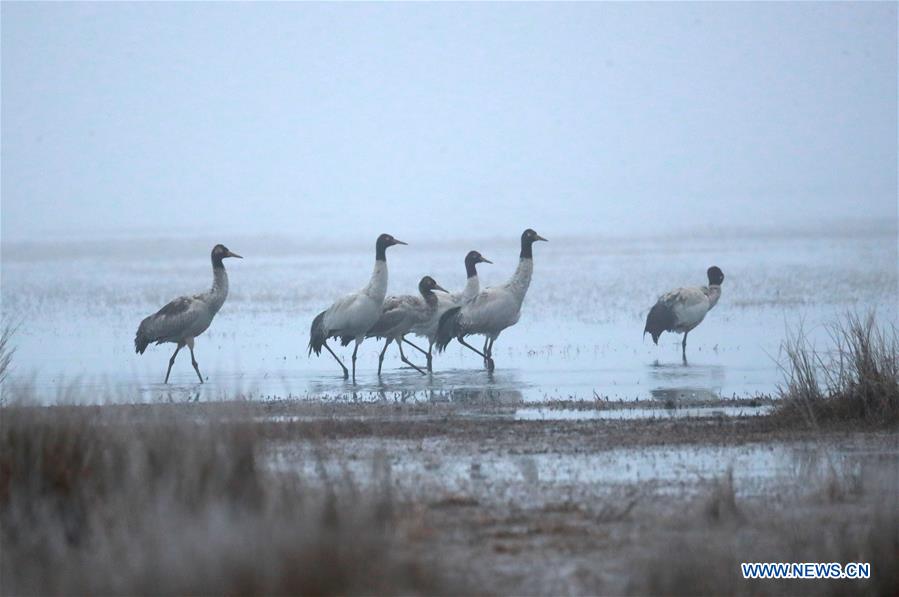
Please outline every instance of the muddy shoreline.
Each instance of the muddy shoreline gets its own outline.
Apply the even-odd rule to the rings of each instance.
[[[500,445],[520,446],[525,451],[563,450],[568,443],[576,442],[581,449],[600,450],[628,447],[667,445],[735,445],[756,442],[822,441],[826,443],[861,432],[872,438],[895,435],[899,428],[873,428],[864,422],[852,420],[813,426],[798,420],[785,420],[763,414],[732,416],[722,414],[722,409],[744,407],[748,410],[777,403],[767,398],[696,403],[671,408],[654,401],[602,403],[529,403],[526,409],[569,409],[587,412],[612,410],[639,411],[647,416],[615,419],[553,419],[523,420],[515,417],[520,408],[501,405],[460,405],[452,403],[402,403],[389,401],[348,403],[307,401],[246,402],[242,401],[212,402],[189,404],[134,404],[31,406],[11,405],[4,408],[30,408],[90,412],[132,422],[164,420],[168,415],[198,421],[222,419],[256,428],[272,439],[342,439],[365,438],[418,439],[433,436],[447,437],[450,441],[488,441]],[[684,410],[692,414],[679,415]]]
[[[685,593],[788,594],[821,593],[821,583],[745,581],[738,575],[740,561],[853,561],[858,558],[881,558],[867,542],[874,528],[892,524],[899,481],[899,429],[872,430],[853,424],[814,429],[803,425],[784,425],[765,416],[589,421],[515,421],[504,408],[474,416],[447,409],[384,405],[274,406],[273,421],[259,423],[272,441],[271,461],[279,472],[300,472],[307,480],[321,470],[366,484],[373,458],[386,463],[400,508],[399,544],[411,554],[432,558],[433,569],[448,571],[455,587],[481,594],[608,594]],[[825,581],[826,592],[860,590],[875,594],[896,583],[895,570],[878,559],[876,581]],[[890,550],[896,534],[876,539],[878,548]]]

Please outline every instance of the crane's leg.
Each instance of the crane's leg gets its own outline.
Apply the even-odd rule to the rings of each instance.
[[[686,354],[687,334],[688,336],[689,331],[688,331],[684,333],[684,334],[682,342],[682,354],[683,362],[686,364],[687,361]]]
[[[346,379],[349,377],[348,370],[339,358],[327,344],[326,341],[323,344],[324,346],[342,368],[344,379]]]
[[[402,346],[402,342],[399,340],[397,340],[397,345],[398,345],[402,361],[410,366],[422,374],[426,376],[426,372],[414,364],[406,358],[403,352]]]
[[[175,361],[176,356],[180,350],[185,344],[178,343],[174,352],[170,359],[164,383],[167,385],[171,369]]]
[[[386,351],[392,341],[391,339],[387,339],[383,348],[379,355],[378,376],[381,376],[382,365]]]
[[[431,372],[433,371],[432,366],[432,354],[433,342],[429,342],[429,346],[428,351],[426,356],[427,360],[427,369],[430,373]]]
[[[489,337],[485,337],[484,347],[483,348],[483,352],[485,355],[489,355],[488,348],[489,341]],[[484,361],[485,368],[487,365],[487,356],[485,356]]]
[[[428,354],[425,350],[403,337],[402,341],[411,346],[423,354]]]
[[[430,371],[432,370],[431,365],[432,358],[431,351],[433,343],[429,343],[429,347],[428,351],[426,351],[420,347],[403,337],[403,341],[411,346],[426,356],[427,362],[427,370]]]
[[[487,346],[486,355],[487,355],[486,362],[486,367],[488,371],[492,371],[496,368],[492,357],[492,350],[495,339],[490,339],[489,346]]]
[[[194,339],[190,337],[187,341],[187,345],[190,351],[192,365],[196,372],[198,376],[200,383],[204,383],[202,376],[198,367],[198,364],[195,358],[193,349],[194,347]]]
[[[480,356],[486,361],[487,357],[485,353],[478,350],[469,344],[465,342],[461,336],[456,339],[464,346],[468,348]]]
[[[352,379],[355,384],[356,378],[356,366],[357,354],[358,348],[364,339],[364,337],[361,339],[357,339],[355,345],[354,350],[352,354]]]

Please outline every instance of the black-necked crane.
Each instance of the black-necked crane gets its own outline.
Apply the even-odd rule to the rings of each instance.
[[[355,341],[355,345],[352,355],[352,370],[354,383],[358,347],[364,340],[368,331],[377,321],[381,314],[388,283],[388,272],[386,260],[386,248],[395,245],[406,245],[389,234],[381,234],[376,240],[376,255],[374,269],[368,284],[362,289],[338,299],[326,310],[320,313],[314,319],[310,327],[309,354],[320,355],[323,346],[341,366],[345,378],[350,377],[347,368],[327,344],[328,338],[340,338],[342,346],[347,346],[350,342]]]
[[[243,258],[227,249],[224,245],[218,244],[212,249],[211,256],[213,272],[213,285],[209,291],[191,296],[181,296],[171,301],[156,313],[143,319],[139,326],[134,341],[137,354],[143,354],[149,344],[154,342],[158,345],[167,342],[176,343],[176,348],[170,359],[164,383],[168,382],[169,376],[177,354],[185,345],[189,348],[193,367],[201,384],[203,380],[194,353],[194,339],[207,329],[227,298],[229,286],[228,277],[223,264],[223,259],[230,257]]]
[[[533,272],[533,260],[532,247],[535,242],[547,240],[531,229],[526,229],[521,236],[521,247],[518,267],[509,281],[500,286],[489,288],[481,292],[467,304],[449,309],[441,318],[438,328],[437,343],[438,350],[442,352],[453,338],[482,357],[488,370],[493,370],[492,348],[495,341],[503,330],[515,324],[519,319],[522,305],[530,284]],[[464,341],[464,337],[473,334],[483,334],[486,338],[483,353]]]
[[[478,263],[486,263],[491,264],[492,262],[482,256],[478,251],[473,250],[468,252],[464,260],[466,272],[466,284],[461,292],[438,295],[437,309],[429,319],[413,327],[412,331],[415,335],[427,338],[429,343],[427,352],[405,338],[404,342],[426,355],[428,371],[432,371],[432,350],[437,338],[438,327],[441,316],[449,309],[466,304],[475,298],[480,291],[480,287],[477,269]]]
[[[663,332],[683,333],[682,348],[682,358],[686,364],[686,345],[688,333],[702,322],[707,313],[716,305],[721,295],[721,285],[724,279],[723,271],[715,265],[707,269],[708,286],[678,288],[662,295],[648,313],[643,334],[650,333],[655,345]]]
[[[379,355],[378,370],[380,376],[385,353],[391,342],[396,342],[402,361],[424,375],[425,372],[406,358],[403,350],[402,343],[406,334],[410,333],[415,326],[426,322],[437,313],[438,305],[438,298],[434,291],[448,292],[429,276],[425,276],[420,281],[418,287],[420,296],[411,295],[393,296],[385,299],[382,313],[378,320],[365,336],[385,339],[385,344]]]

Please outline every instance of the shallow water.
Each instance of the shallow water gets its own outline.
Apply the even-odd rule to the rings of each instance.
[[[731,474],[737,496],[783,496],[784,492],[806,493],[820,491],[834,478],[861,482],[872,478],[885,487],[895,483],[899,462],[899,451],[885,446],[882,439],[860,435],[824,442],[757,443],[740,445],[680,445],[632,447],[603,451],[527,453],[527,445],[515,450],[481,449],[435,438],[412,441],[359,440],[331,441],[323,454],[320,446],[291,442],[272,452],[269,463],[277,470],[300,471],[304,479],[320,478],[323,470],[328,479],[348,474],[355,481],[372,482],[380,471],[373,467],[369,455],[379,452],[390,467],[393,487],[410,496],[468,495],[484,503],[513,500],[523,505],[587,495],[598,496],[639,485],[642,491],[662,495],[683,495],[706,491],[706,485]]]
[[[360,349],[356,384],[345,381],[329,356],[307,357],[308,323],[335,298],[366,283],[373,256],[366,242],[340,246],[308,246],[270,238],[233,239],[226,244],[247,258],[227,261],[232,293],[210,329],[197,340],[196,356],[208,384],[198,385],[186,350],[178,357],[169,386],[161,384],[173,345],[151,347],[143,357],[133,353],[133,334],[140,320],[177,295],[201,291],[211,283],[207,243],[171,241],[77,240],[4,244],[2,259],[3,318],[17,322],[14,386],[32,386],[47,400],[181,401],[233,397],[350,400],[445,400],[512,404],[553,400],[628,400],[652,398],[683,402],[774,393],[781,378],[779,348],[787,330],[802,326],[820,346],[827,342],[824,324],[845,311],[877,308],[879,319],[896,323],[896,238],[892,225],[871,225],[837,233],[832,230],[737,233],[631,239],[566,237],[541,230],[552,241],[535,248],[535,274],[519,324],[503,333],[495,347],[496,372],[485,373],[478,357],[453,343],[445,354],[435,356],[435,375],[427,377],[401,365],[394,346],[388,352],[383,377],[376,377],[378,343],[368,340]],[[464,284],[463,255],[474,247],[496,263],[480,267],[482,284],[502,283],[517,263],[516,234],[504,239],[440,244],[403,236],[411,246],[390,249],[391,293],[414,291],[419,277],[427,272],[451,290]],[[680,336],[664,334],[658,347],[641,335],[646,312],[660,293],[676,286],[702,284],[709,264],[719,265],[726,274],[721,302],[688,338],[688,365],[680,361]],[[406,355],[424,363],[411,347]],[[349,349],[339,351],[348,363]]]
[[[670,408],[618,408],[605,410],[587,409],[525,408],[516,410],[514,416],[516,420],[530,420],[549,421],[553,420],[570,421],[640,419],[653,418],[674,418],[689,417],[693,418],[710,417],[729,417],[748,416],[769,414],[773,410],[773,405],[759,405],[757,406],[705,406]]]

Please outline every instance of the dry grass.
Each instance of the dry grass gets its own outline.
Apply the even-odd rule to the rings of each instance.
[[[850,504],[844,500],[820,502],[814,495],[777,505],[756,499],[742,500],[733,493],[732,479],[729,474],[714,484],[707,495],[699,497],[681,520],[659,523],[668,538],[657,542],[638,568],[644,573],[631,575],[628,592],[637,595],[899,595],[899,515],[895,508],[895,475],[879,479],[866,489],[867,495],[857,495]],[[871,578],[866,580],[750,580],[742,578],[741,562],[866,562],[871,564]],[[735,515],[720,517],[721,503]]]
[[[5,381],[10,370],[10,367],[15,350],[11,343],[16,328],[10,324],[5,323],[0,331],[0,385]]]
[[[730,467],[726,474],[715,481],[714,486],[704,505],[704,512],[709,521],[713,523],[723,523],[731,521],[739,521],[744,517],[738,507],[733,478],[733,471]]]
[[[855,420],[878,426],[894,425],[899,422],[899,335],[895,326],[877,326],[874,313],[864,317],[849,313],[844,320],[830,325],[828,331],[833,346],[831,350],[822,352],[813,347],[801,330],[783,343],[783,350],[787,359],[784,369],[785,383],[780,389],[781,402],[774,414],[775,419],[792,420],[799,418],[814,426],[824,423]]]
[[[404,555],[394,532],[402,509],[394,506],[386,463],[378,461],[380,482],[362,489],[347,479],[322,479],[306,484],[294,475],[273,473],[262,465],[263,442],[250,424],[205,419],[199,423],[172,416],[133,417],[99,408],[59,408],[5,407],[0,414],[0,593],[21,595],[84,594],[310,594],[433,593],[441,590],[433,571]]]

